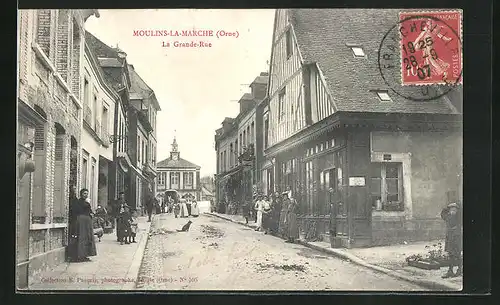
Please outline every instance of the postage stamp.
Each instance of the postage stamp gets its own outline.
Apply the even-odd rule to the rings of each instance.
[[[378,53],[378,66],[381,77],[394,93],[406,99],[416,101],[429,101],[438,99],[445,95],[458,85],[462,85],[462,69],[463,65],[462,46],[462,14],[461,10],[431,11],[415,11],[401,11],[394,25],[387,30],[380,43]]]
[[[461,11],[455,11],[413,12],[404,12],[400,13],[399,18],[400,22],[399,26],[401,57],[401,80],[403,85],[457,84],[462,82],[462,67],[463,63],[461,42],[462,22],[462,16]]]

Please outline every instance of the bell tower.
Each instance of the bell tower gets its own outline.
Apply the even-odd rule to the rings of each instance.
[[[172,160],[178,160],[179,158],[178,144],[177,143],[175,135],[174,137],[172,145],[171,143],[172,149],[170,155]]]

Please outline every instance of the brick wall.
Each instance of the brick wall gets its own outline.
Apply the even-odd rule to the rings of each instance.
[[[20,79],[19,96],[32,107],[38,105],[47,115],[46,131],[45,189],[46,225],[53,223],[54,191],[54,185],[55,179],[64,179],[64,199],[63,214],[67,222],[69,203],[68,197],[69,189],[71,136],[75,138],[78,144],[77,181],[78,187],[80,182],[81,140],[81,114],[70,97],[71,92],[67,92],[64,86],[60,84],[55,75],[59,75],[66,81],[70,80],[69,86],[74,94],[79,98],[80,75],[80,50],[81,40],[76,39],[76,44],[72,44],[73,40],[73,28],[74,10],[38,10],[34,11],[21,11],[19,41]],[[52,255],[47,253],[52,250],[59,249],[67,244],[67,228],[45,228],[30,231],[29,244],[30,257],[34,257],[34,267],[30,269],[30,274],[36,273],[37,269],[50,267],[54,262],[61,262]],[[55,155],[55,123],[61,124],[65,131],[64,146],[64,177],[54,177]],[[31,41],[37,42],[43,52],[50,60],[56,71],[52,71],[44,61],[31,49]],[[30,31],[30,24],[36,25],[34,31]],[[39,254],[47,254],[47,260],[43,259]]]

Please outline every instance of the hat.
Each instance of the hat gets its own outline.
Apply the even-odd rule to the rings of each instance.
[[[457,203],[451,203],[447,205],[449,206],[447,207],[451,208],[452,207],[459,208]]]

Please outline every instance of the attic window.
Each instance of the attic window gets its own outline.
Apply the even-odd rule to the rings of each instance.
[[[355,58],[362,58],[366,57],[366,55],[362,47],[358,46],[351,46],[351,51],[352,49]]]
[[[380,100],[385,102],[388,101],[392,101],[389,95],[387,90],[377,90],[375,92],[379,98]]]

